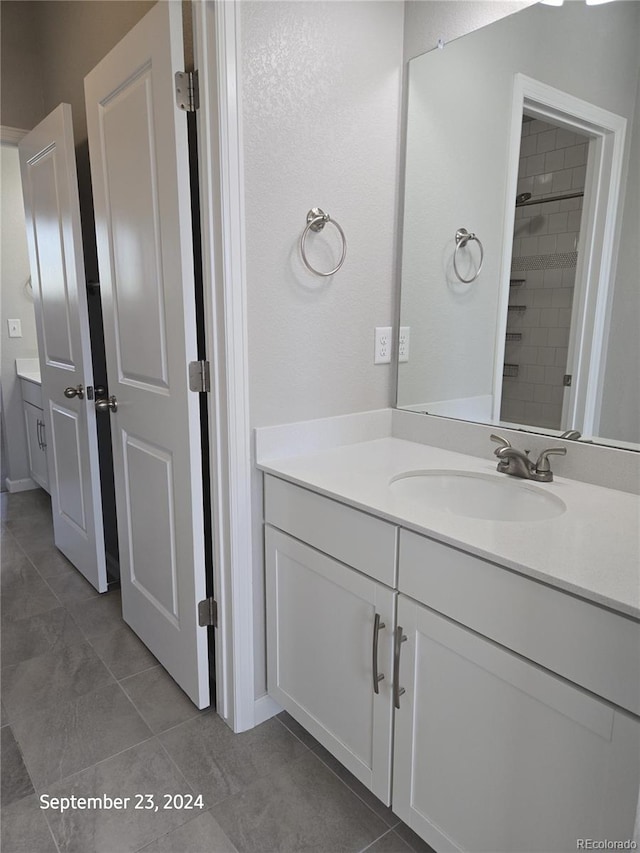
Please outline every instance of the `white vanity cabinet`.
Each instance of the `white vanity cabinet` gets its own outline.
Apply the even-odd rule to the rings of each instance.
[[[396,593],[390,587],[341,562],[347,554],[360,568],[370,561],[393,581],[395,571],[396,527],[273,478],[266,478],[266,564],[268,693],[386,804],[390,804],[392,728],[392,649]],[[292,537],[302,535],[325,545],[325,553]],[[333,537],[330,517],[335,510],[347,515],[335,524]]]
[[[583,687],[637,709],[640,636],[638,623],[422,536],[401,530],[398,587],[412,596],[398,595],[398,625],[408,639],[401,646],[399,685],[405,689],[395,716],[393,810],[437,851],[460,850],[505,853],[575,850],[577,837],[624,841],[632,838],[640,769],[640,720]],[[417,602],[428,602],[437,612]],[[545,669],[532,660],[544,661]]]
[[[623,841],[632,839],[640,779],[640,622],[484,559],[267,474],[265,481],[268,688],[270,694],[385,803],[389,803],[389,773],[392,769],[392,810],[437,851],[560,853],[575,850],[578,838]],[[376,667],[383,676],[376,694],[373,688]],[[376,614],[386,627],[376,632]]]
[[[46,432],[40,385],[21,378],[21,387],[29,463],[30,475],[34,481],[48,492],[49,488],[48,467],[46,447]]]

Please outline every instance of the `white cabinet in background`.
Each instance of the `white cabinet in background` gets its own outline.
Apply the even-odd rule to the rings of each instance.
[[[395,715],[393,811],[436,850],[505,853],[576,850],[576,838],[631,840],[638,787],[640,727],[637,719],[467,629],[400,594],[398,602],[398,623],[407,637],[401,648],[399,683],[405,690]]]
[[[395,593],[387,587],[271,527],[266,526],[268,687],[270,695],[387,805],[390,801],[392,726],[392,643],[394,624]]]
[[[48,462],[46,448],[46,435],[41,393],[41,388],[37,384],[21,379],[21,384],[30,474],[31,478],[49,493]]]

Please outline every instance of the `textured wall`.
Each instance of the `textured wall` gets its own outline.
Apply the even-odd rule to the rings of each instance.
[[[242,2],[242,80],[251,400],[252,423],[260,426],[380,407],[390,403],[392,374],[390,366],[373,366],[373,327],[392,323],[392,316],[403,6],[395,2]],[[314,276],[303,267],[297,246],[308,209],[317,205],[336,218],[346,232],[349,248],[344,268],[329,280]],[[328,227],[322,235],[312,235],[307,244],[318,267],[329,269],[339,252],[335,229]]]
[[[37,358],[38,354],[34,311],[32,298],[25,292],[24,284],[30,274],[19,163],[17,146],[0,145],[1,182],[1,230],[0,279],[2,287],[0,325],[1,341],[2,421],[6,469],[6,475],[12,480],[29,478],[29,470],[20,384],[15,372],[15,358]],[[8,338],[7,319],[21,319],[23,337],[19,338]]]

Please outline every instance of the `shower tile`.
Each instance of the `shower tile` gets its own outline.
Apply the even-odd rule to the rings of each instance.
[[[563,370],[566,369],[567,362],[568,358],[568,348],[556,348],[555,351],[555,364],[558,366],[563,368]]]
[[[547,328],[559,326],[558,317],[558,308],[542,308],[540,314],[540,325]]]
[[[556,235],[546,235],[539,238],[539,250],[541,254],[552,254],[556,253],[557,249],[557,239]]]
[[[202,853],[207,850],[213,853],[238,853],[236,848],[213,817],[210,812],[205,812],[141,849],[139,853]]]
[[[566,168],[585,165],[587,161],[587,148],[586,144],[581,144],[566,148],[564,151],[565,163]]]
[[[120,684],[154,733],[159,733],[204,713],[198,709],[161,666],[157,665],[145,671],[122,680]]]
[[[540,133],[537,136],[537,153],[544,153],[552,151],[556,148],[556,139],[557,129],[551,129]]]
[[[578,138],[575,133],[559,127],[556,136],[556,144],[558,148],[564,148],[574,146]]]
[[[124,622],[120,621],[108,631],[91,638],[90,642],[101,659],[118,680],[141,672],[157,665],[158,661],[132,630]]]
[[[580,209],[578,210],[572,210],[568,212],[567,230],[577,232],[579,232],[581,226],[582,214],[582,210]]]
[[[571,190],[573,170],[571,169],[564,169],[554,173],[552,187],[554,193],[562,193]]]
[[[312,753],[308,753],[298,760],[271,772],[266,777],[253,781],[250,785],[212,809],[212,814],[241,853],[262,853],[266,850],[282,853],[303,853],[307,851],[357,851],[365,848],[385,832],[388,827]]]
[[[7,725],[0,730],[0,746],[2,757],[0,791],[0,801],[3,809],[8,805],[34,793],[34,788],[25,765],[18,745],[12,733],[11,726]]]
[[[203,795],[208,806],[212,805],[236,793],[254,781],[283,767],[307,752],[307,748],[276,719],[272,719],[251,730],[235,735],[215,713],[208,713],[191,720],[158,736],[165,747],[194,789]]]
[[[568,149],[558,149],[556,150],[550,150],[545,157],[545,171],[549,173],[565,168],[565,151]]]
[[[545,156],[544,154],[539,154],[527,158],[526,169],[526,177],[528,177],[540,174],[544,172]]]
[[[567,231],[568,213],[559,212],[549,216],[549,233],[561,233]]]
[[[573,297],[573,288],[560,288],[552,292],[553,306],[559,308],[571,308]]]
[[[521,157],[524,158],[531,156],[537,153],[536,150],[536,136],[527,136],[522,138],[521,142],[520,153]]]
[[[0,848],[8,853],[57,853],[57,849],[36,795],[24,798],[2,809],[1,834]]]
[[[104,796],[130,798],[126,808],[116,809],[71,810],[63,814],[49,812],[47,817],[61,853],[132,853],[160,838],[198,815],[193,809],[164,809],[165,794],[192,794],[189,786],[156,740],[152,739],[121,752],[50,787],[47,792],[52,796]],[[150,794],[157,810],[136,808],[136,794]],[[204,846],[199,851],[217,848]],[[181,853],[188,853],[188,848],[182,848]]]
[[[573,168],[572,173],[571,186],[573,189],[580,190],[584,189],[586,181],[586,167],[584,165]]]
[[[151,737],[151,732],[118,684],[112,684],[90,692],[71,702],[61,703],[54,707],[22,716],[12,724],[16,738],[21,747],[25,762],[36,787],[42,788],[118,753]],[[104,792],[120,795],[118,789],[111,791]]]

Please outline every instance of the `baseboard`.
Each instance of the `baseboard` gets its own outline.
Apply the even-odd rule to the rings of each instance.
[[[12,480],[6,477],[5,482],[6,488],[9,493],[14,493],[37,489],[41,487],[31,478],[27,478],[16,480]]]
[[[254,701],[254,727],[269,719],[281,712],[282,708],[268,695],[264,695]]]

